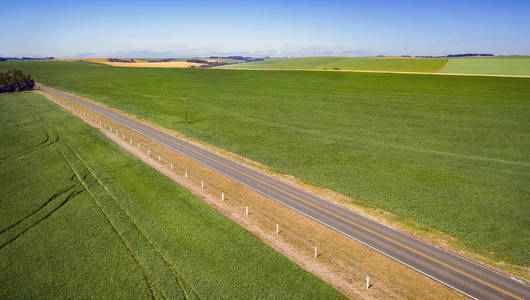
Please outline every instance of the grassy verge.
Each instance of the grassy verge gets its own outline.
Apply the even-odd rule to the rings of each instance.
[[[48,298],[147,298],[151,296],[177,298],[304,298],[342,298],[340,294],[328,285],[283,257],[247,231],[230,221],[196,197],[133,157],[94,129],[37,95],[30,93],[0,95],[1,157],[1,190],[0,278],[3,283],[0,293],[1,298],[43,297]]]
[[[285,71],[179,70],[127,70],[98,65],[77,63],[11,63],[3,65],[25,70],[46,84],[91,98],[270,166],[275,170],[296,176],[316,185],[326,187],[457,237],[465,242],[467,248],[498,260],[525,265],[529,264],[530,224],[526,214],[530,209],[528,200],[530,151],[529,88],[528,79],[413,75]],[[183,98],[187,98],[191,124],[184,124]]]

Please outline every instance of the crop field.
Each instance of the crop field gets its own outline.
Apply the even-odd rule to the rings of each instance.
[[[436,72],[443,68],[448,59],[403,58],[362,58],[340,57],[303,57],[301,58],[271,59],[266,59],[265,61],[223,66],[219,68],[235,68],[278,69],[309,69],[332,70],[336,69],[345,70],[389,71],[412,72]]]
[[[446,67],[439,72],[443,73],[452,73],[475,74],[509,75],[523,75],[530,76],[530,56],[509,56],[507,57],[481,57],[459,58],[449,59]]]
[[[328,285],[279,254],[256,237],[228,219],[172,181],[132,156],[95,129],[35,93],[0,94],[0,280],[2,284],[0,299],[46,298],[93,298],[116,299],[138,298],[203,299],[295,298],[302,299],[338,299],[344,297]]]
[[[84,63],[10,63],[0,66],[25,70],[47,85],[88,97],[270,166],[277,171],[294,175],[316,185],[326,187],[361,200],[365,205],[378,207],[448,233],[466,242],[468,248],[501,260],[526,265],[530,264],[530,202],[528,198],[530,183],[530,81],[523,78],[506,78],[336,72],[290,71],[209,70],[127,69]],[[184,98],[186,98],[191,124],[184,124]]]

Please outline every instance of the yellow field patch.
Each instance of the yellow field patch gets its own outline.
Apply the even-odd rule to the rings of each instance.
[[[104,63],[112,66],[121,67],[136,67],[159,68],[182,68],[199,67],[203,64],[197,63],[193,63],[182,61],[159,62],[154,62],[150,63],[146,62],[131,63],[115,62],[111,62],[105,61],[107,62],[102,62]]]
[[[144,60],[134,59],[136,61],[131,63],[123,62],[109,62],[107,58],[83,58],[81,59],[62,59],[44,60],[47,61],[64,61],[68,62],[81,61],[101,63],[117,67],[136,67],[159,68],[182,68],[199,67],[203,64],[181,61],[159,62],[152,62],[150,63]],[[130,58],[119,58],[125,60]]]

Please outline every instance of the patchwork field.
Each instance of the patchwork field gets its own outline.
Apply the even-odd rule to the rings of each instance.
[[[182,68],[199,67],[203,64],[197,63],[188,62],[184,59],[177,59],[173,61],[165,62],[149,62],[148,59],[135,59],[135,62],[131,63],[125,62],[111,62],[106,58],[90,58],[88,59],[57,59],[45,61],[44,62],[54,63],[55,62],[88,62],[99,63],[108,65],[116,67],[129,67],[152,68]]]
[[[530,262],[530,226],[528,193],[530,186],[530,87],[529,79],[336,72],[219,70],[114,68],[103,65],[83,63],[40,63],[10,62],[1,64],[1,68],[18,68],[29,72],[44,84],[91,98],[265,164],[280,172],[291,174],[317,185],[330,188],[361,200],[367,205],[376,206],[443,231],[465,241],[468,248],[502,260],[527,266]],[[183,123],[185,97],[191,124]]]
[[[267,59],[264,61],[222,66],[217,68],[238,68],[261,69],[309,69],[332,70],[336,69],[345,70],[391,71],[410,72],[436,72],[443,68],[448,59],[401,58],[362,58],[340,57],[302,57],[300,58],[272,59]]]
[[[449,59],[447,66],[439,72],[443,73],[480,74],[505,75],[525,75],[530,76],[530,56],[513,56],[509,57],[479,57],[459,58]]]
[[[15,94],[0,94],[0,276],[0,299],[40,298],[100,298],[109,299],[138,298],[163,298],[178,299],[191,298],[240,299],[259,298],[338,299],[344,297],[328,285],[282,256],[251,234],[170,180],[149,167],[109,140],[98,131],[36,94],[26,92]]]

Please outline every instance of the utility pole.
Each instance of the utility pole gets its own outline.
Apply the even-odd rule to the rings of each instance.
[[[189,124],[188,116],[187,107],[187,98],[185,97],[183,98],[184,102],[184,107],[185,119],[185,123],[188,124]]]

